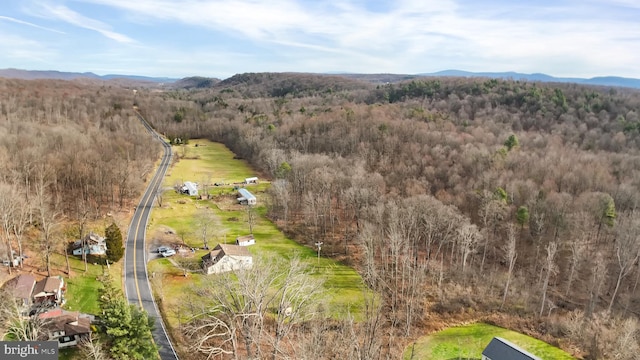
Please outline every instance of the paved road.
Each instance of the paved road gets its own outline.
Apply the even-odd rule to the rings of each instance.
[[[139,118],[148,130],[164,147],[164,152],[160,166],[148,186],[140,202],[135,211],[128,231],[125,249],[125,269],[124,273],[125,295],[130,303],[137,304],[155,319],[155,328],[153,332],[153,338],[159,348],[159,355],[162,360],[178,359],[174,349],[167,334],[161,317],[154,301],[147,275],[146,262],[147,252],[145,248],[145,236],[149,215],[152,209],[157,189],[161,185],[162,181],[171,162],[172,154],[171,146],[164,141],[151,127],[142,116],[138,114]]]

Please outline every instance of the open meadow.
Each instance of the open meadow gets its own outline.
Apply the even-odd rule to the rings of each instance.
[[[157,203],[152,213],[146,240],[150,259],[148,266],[156,298],[170,326],[174,327],[180,320],[176,310],[186,297],[194,296],[193,287],[203,282],[205,276],[200,269],[200,258],[207,253],[201,228],[204,221],[212,225],[206,236],[210,250],[219,243],[235,243],[236,236],[249,235],[251,226],[257,244],[247,247],[254,258],[265,260],[273,259],[281,261],[297,256],[306,264],[310,275],[324,279],[323,303],[327,312],[333,317],[340,318],[349,314],[359,318],[363,299],[364,284],[358,273],[352,268],[322,256],[318,257],[316,249],[303,246],[288,238],[270,221],[265,217],[268,182],[261,178],[259,183],[245,186],[257,197],[258,202],[249,215],[247,207],[237,203],[237,187],[246,178],[256,175],[245,161],[234,158],[234,154],[223,145],[203,140],[193,140],[184,148],[174,147],[174,151],[184,157],[173,165],[164,182],[161,204]],[[200,194],[205,188],[211,199],[199,199],[178,193],[173,187],[186,181],[199,182]],[[160,258],[153,251],[162,245],[182,248],[177,255],[167,258]],[[224,185],[215,187],[215,183]]]
[[[493,337],[500,337],[513,343],[544,360],[570,360],[574,358],[560,349],[544,342],[523,334],[495,326],[483,323],[475,323],[468,325],[451,327],[433,334],[422,337],[405,349],[403,359],[407,360],[416,359],[444,360],[459,359],[481,359],[483,350]]]

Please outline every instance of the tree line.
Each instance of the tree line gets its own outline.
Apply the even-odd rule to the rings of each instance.
[[[639,178],[638,92],[626,89],[485,79],[428,78],[378,86],[346,79],[290,74],[244,74],[206,88],[158,92],[140,88],[134,97],[130,89],[70,82],[1,80],[1,180],[22,199],[39,199],[54,210],[53,215],[81,219],[85,208],[94,216],[109,209],[123,206],[138,192],[158,153],[129,109],[133,101],[156,129],[171,139],[207,138],[223,143],[273,180],[268,215],[291,236],[310,246],[321,240],[327,253],[354,266],[383,300],[364,323],[376,332],[359,331],[362,354],[395,355],[403,343],[429,328],[432,316],[473,318],[496,311],[508,315],[503,324],[512,327],[536,325],[539,337],[571,342],[591,357],[608,357],[615,348],[595,331],[603,327],[615,335],[632,334],[638,329],[633,316],[637,311],[638,256],[640,249],[637,215]],[[42,239],[46,238],[45,223],[53,216],[42,210],[36,223]],[[575,327],[577,319],[587,326]],[[9,231],[14,242],[20,237]],[[346,323],[338,327],[350,332]]]

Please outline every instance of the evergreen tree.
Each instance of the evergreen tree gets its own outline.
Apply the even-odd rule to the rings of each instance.
[[[513,149],[514,148],[519,146],[519,141],[517,137],[513,134],[509,136],[507,140],[505,140],[504,145],[507,149],[509,151]]]
[[[525,206],[520,206],[517,210],[516,217],[518,224],[520,224],[522,228],[523,226],[528,223],[529,219],[529,211],[527,207]]]
[[[158,359],[158,350],[153,340],[151,332],[153,328],[154,321],[145,311],[127,302],[120,289],[115,287],[111,278],[107,274],[103,279],[104,286],[101,292],[99,300],[102,311],[102,323],[106,334],[107,342],[107,346],[111,355],[114,359]]]
[[[107,248],[106,252],[107,258],[112,264],[118,261],[122,258],[124,254],[124,250],[121,231],[115,223],[113,223],[107,227],[105,231],[105,239]]]

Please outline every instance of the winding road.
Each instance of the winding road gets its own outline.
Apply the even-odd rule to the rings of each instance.
[[[145,191],[139,204],[136,208],[128,230],[125,249],[124,275],[125,295],[130,303],[137,304],[147,312],[156,321],[153,333],[154,342],[158,345],[160,358],[164,360],[179,359],[166,332],[165,326],[155,303],[148,278],[146,265],[147,259],[147,252],[145,246],[145,236],[149,217],[157,191],[171,163],[172,157],[172,147],[163,140],[140,114],[136,112],[137,116],[154,138],[163,144],[164,152],[160,165]]]

